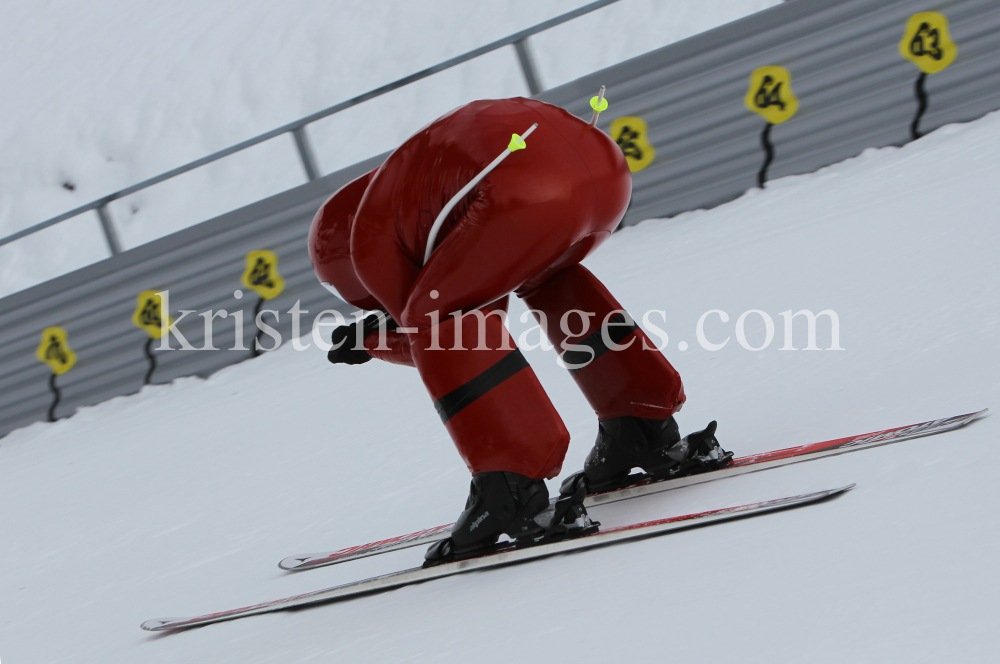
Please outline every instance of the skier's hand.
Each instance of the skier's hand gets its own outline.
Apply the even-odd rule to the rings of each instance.
[[[359,344],[359,339],[363,342],[364,338],[373,331],[378,330],[382,320],[386,319],[386,325],[391,324],[391,319],[380,313],[372,313],[362,320],[354,322],[350,325],[341,326],[334,329],[331,336],[332,347],[328,353],[328,360],[333,364],[341,363],[351,365],[363,364],[371,360],[372,356]],[[358,328],[359,324],[361,328],[360,335]]]

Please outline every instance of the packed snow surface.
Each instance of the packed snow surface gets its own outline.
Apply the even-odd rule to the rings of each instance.
[[[0,239],[9,234],[584,5],[586,0],[490,0],[378,0],[211,0],[104,0],[76,3],[59,0],[0,2]],[[777,4],[781,0],[624,0],[529,39],[544,87],[549,88]],[[417,129],[452,108],[476,99],[528,94],[513,47],[507,47],[309,126],[307,130],[322,172],[331,172],[395,147]],[[306,182],[305,173],[289,134],[113,203],[109,209],[126,249]],[[108,257],[95,212],[90,212],[0,249],[0,297]]]
[[[322,588],[419,564],[423,552],[415,549],[299,574],[281,573],[276,562],[294,553],[336,549],[452,521],[464,504],[469,478],[414,370],[375,362],[359,366],[329,365],[320,350],[297,351],[289,346],[229,368],[205,380],[190,378],[88,408],[63,421],[16,430],[0,443],[0,658],[4,662],[224,662],[379,661],[505,662],[527,656],[540,661],[813,662],[996,662],[998,515],[999,421],[989,416],[959,431],[659,494],[593,511],[607,525],[694,512],[855,483],[855,491],[821,505],[490,571],[473,573],[303,611],[258,616],[163,636],[140,631],[144,619],[203,614]],[[781,179],[721,207],[630,227],[615,235],[586,263],[638,319],[645,312],[670,334],[665,353],[684,377],[689,401],[678,419],[685,433],[717,418],[722,444],[740,455],[856,434],[1000,406],[1000,263],[1000,187],[1000,113],[972,123],[948,126],[902,148],[873,150],[813,174]],[[594,415],[550,350],[525,353],[573,434],[563,475],[580,468],[597,429]],[[788,351],[781,311],[836,311],[841,350],[833,350],[828,317],[818,320],[817,350],[806,351],[805,319],[799,316]],[[774,320],[774,338],[764,350],[749,351],[737,339],[738,317],[756,309]],[[762,313],[744,317],[745,345],[760,348],[767,338]],[[520,304],[512,310],[512,331],[534,341]],[[713,309],[703,328],[707,342],[726,346],[710,352],[696,338],[697,320]]]

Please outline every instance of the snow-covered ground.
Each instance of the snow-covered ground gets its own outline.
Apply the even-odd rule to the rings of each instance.
[[[93,0],[82,4],[59,0],[0,2],[0,238],[66,211],[588,3],[584,0],[422,0],[293,0],[277,3],[267,0]],[[775,0],[625,0],[530,39],[544,87],[551,87],[779,3]],[[513,48],[505,48],[310,126],[308,131],[322,170],[328,173],[395,147],[418,128],[452,108],[472,100],[528,94]],[[119,201],[109,207],[126,249],[303,183],[306,177],[289,134]],[[95,213],[89,213],[0,249],[0,297],[108,256]]]
[[[858,488],[831,503],[498,570],[459,576],[347,602],[295,612],[254,617],[165,636],[139,631],[146,618],[200,614],[317,589],[415,564],[423,552],[411,550],[296,575],[280,572],[275,564],[288,554],[348,546],[451,521],[463,505],[469,479],[414,371],[375,362],[356,367],[327,365],[321,352],[286,348],[227,369],[206,380],[187,379],[101,404],[54,424],[35,424],[0,441],[0,659],[6,664],[45,662],[232,662],[379,661],[503,662],[528,657],[542,661],[817,662],[992,662],[999,657],[992,629],[998,617],[998,421],[990,416],[960,431],[694,487],[594,511],[608,523],[681,514],[857,482]],[[1000,263],[1000,187],[1000,113],[966,125],[947,126],[906,147],[874,150],[814,174],[782,179],[719,208],[629,228],[614,236],[586,263],[636,316],[649,309],[666,311],[667,354],[685,379],[689,401],[678,419],[685,432],[718,418],[720,440],[740,455],[1000,406]],[[579,468],[596,432],[595,418],[551,351],[526,353],[574,436],[563,474]],[[781,311],[836,311],[843,350],[786,351]],[[744,349],[736,337],[736,319],[748,310],[762,310],[775,321],[775,339],[759,353]],[[712,315],[704,336],[725,348],[709,352],[696,341],[696,321],[712,308],[727,312],[728,324]],[[746,317],[747,345],[764,343],[762,317]],[[830,346],[829,323],[821,318],[818,346]],[[519,304],[512,312],[515,337],[525,331]],[[798,318],[794,346],[805,347],[805,322]]]

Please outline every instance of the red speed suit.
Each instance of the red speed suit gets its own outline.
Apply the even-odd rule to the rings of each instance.
[[[579,345],[584,365],[573,377],[601,420],[628,415],[658,419],[670,417],[685,400],[679,375],[639,328],[617,316],[601,335],[603,323],[623,310],[605,287],[579,262],[609,237],[625,213],[631,191],[631,176],[621,150],[605,133],[557,107],[525,98],[472,102],[432,122],[396,149],[382,166],[342,187],[318,211],[309,234],[310,257],[319,279],[332,285],[347,301],[362,309],[387,311],[407,333],[390,332],[380,351],[377,331],[365,338],[365,348],[375,358],[416,367],[460,453],[474,475],[486,471],[513,471],[536,479],[558,476],[570,436],[536,377],[507,332],[499,315],[452,316],[453,312],[505,313],[510,292],[516,293],[543,323],[550,341],[560,350]],[[425,266],[422,262],[431,225],[448,201],[506,148],[512,134],[523,132],[536,122],[538,127],[527,140],[527,149],[513,152],[453,208],[436,239],[436,249]],[[620,344],[613,352],[605,352],[608,337]],[[594,314],[585,318],[575,312],[560,326],[571,309]]]

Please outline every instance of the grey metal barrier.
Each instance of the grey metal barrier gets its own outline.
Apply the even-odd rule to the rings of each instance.
[[[920,86],[927,95],[927,109],[919,124],[924,132],[948,123],[973,120],[1000,106],[1000,3],[995,0],[956,0],[931,7],[913,0],[795,0],[536,95],[589,120],[589,99],[605,84],[611,105],[598,124],[619,139],[622,116],[641,119],[648,129],[643,145],[655,149],[655,158],[633,174],[634,194],[625,224],[721,204],[756,186],[765,154],[761,141],[766,122],[743,105],[753,69],[779,64],[790,72],[800,108],[793,118],[768,130],[775,152],[770,177],[809,172],[860,153],[865,148],[906,143],[918,110]],[[253,340],[253,297],[235,300],[247,251],[266,248],[276,252],[287,289],[266,307],[283,312],[276,326],[287,340],[291,328],[290,307],[300,299],[309,323],[322,308],[349,309],[318,286],[307,259],[306,237],[309,221],[324,199],[340,185],[381,163],[385,154],[4,299],[0,303],[0,435],[46,416],[53,399],[48,383],[49,370],[34,355],[43,328],[58,325],[69,331],[68,342],[80,358],[77,367],[56,379],[63,396],[56,415],[139,389],[149,368],[143,353],[144,334],[129,320],[139,290],[169,289],[171,315],[180,310],[244,310],[244,343]],[[923,78],[897,51],[909,15],[927,9],[946,14],[959,56],[947,69]],[[251,356],[246,350],[188,351],[158,351],[154,383],[186,375],[203,376]],[[203,319],[191,315],[177,325],[194,345],[202,346]],[[218,348],[231,348],[236,334],[229,319],[216,321],[214,340]]]

